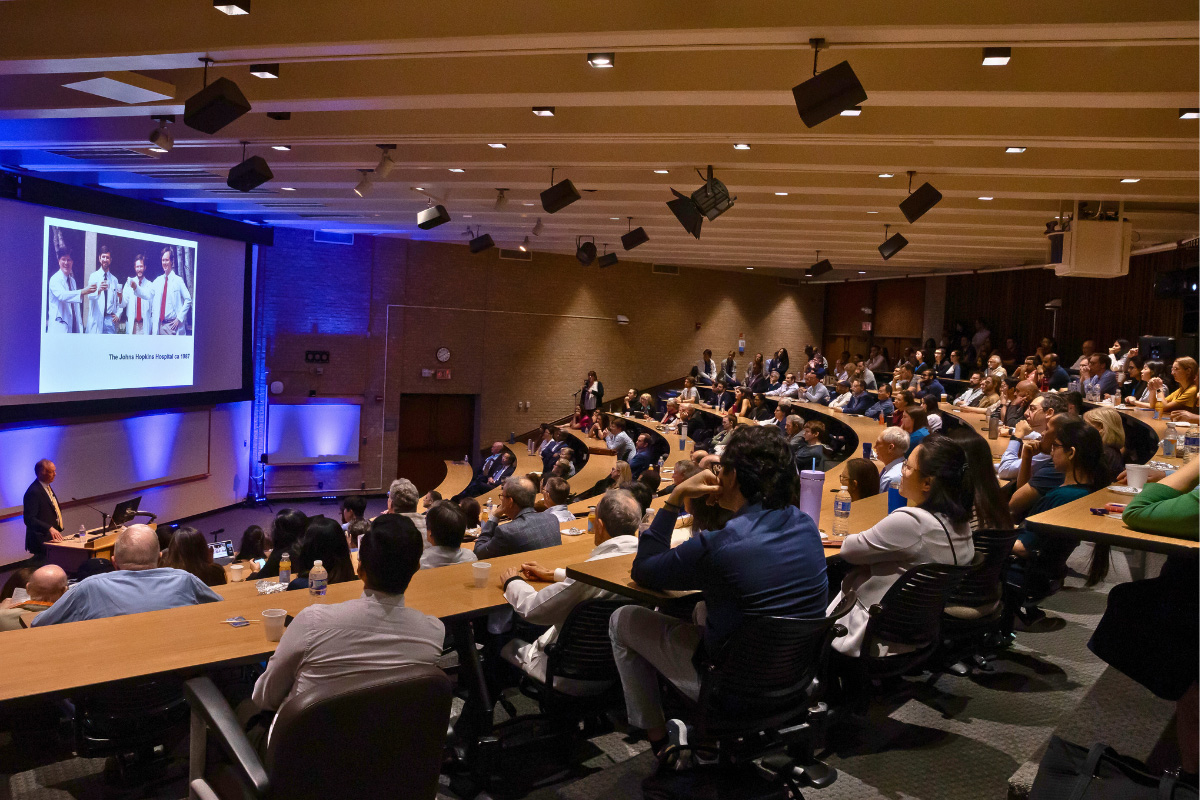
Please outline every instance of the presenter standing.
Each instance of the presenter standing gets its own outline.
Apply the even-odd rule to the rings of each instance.
[[[100,269],[95,271],[88,277],[87,286],[94,289],[94,293],[88,301],[88,312],[86,324],[86,333],[116,334],[119,317],[119,286],[116,276],[111,273],[112,255],[108,245],[101,245],[99,249],[98,261]]]
[[[56,252],[59,269],[49,280],[49,320],[47,330],[51,332],[74,333],[82,332],[80,308],[83,299],[96,291],[95,287],[89,286],[78,290],[73,274],[73,253],[68,247],[61,247]]]
[[[144,280],[145,266],[145,256],[139,253],[136,257],[134,268],[135,274],[128,278],[120,293],[120,305],[126,319],[126,333],[132,335],[150,335],[149,319],[150,315],[149,304],[138,295],[134,287],[135,283],[139,284]]]
[[[191,306],[192,298],[183,278],[175,272],[172,249],[168,245],[161,250],[161,262],[163,273],[149,285],[143,279],[134,283],[135,294],[149,302],[151,317],[151,333],[155,335],[186,335],[186,319]]]
[[[25,549],[39,560],[46,558],[46,541],[61,541],[63,526],[61,510],[51,486],[56,476],[56,465],[48,459],[41,459],[35,465],[36,480],[26,490],[23,500],[23,517],[26,527]]]

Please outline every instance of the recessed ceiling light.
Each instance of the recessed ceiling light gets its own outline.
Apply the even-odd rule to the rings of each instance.
[[[789,192],[774,192],[775,196],[788,196]]]
[[[420,186],[417,186],[412,188],[416,191],[424,191],[424,187]]]
[[[473,215],[469,214],[465,214],[461,217],[468,219],[472,218]]]
[[[612,68],[615,64],[615,53],[598,53],[589,53],[587,57],[587,63],[594,68]]]
[[[278,151],[290,151],[292,148],[288,145],[274,145],[271,149]]]
[[[983,201],[990,201],[994,199],[992,196],[980,196],[979,195],[978,200]]]
[[[858,274],[862,275],[867,273],[865,272],[867,271],[858,271]]]
[[[1124,184],[1132,184],[1137,183],[1141,180],[1137,178],[1123,178],[1120,182]]]
[[[613,220],[620,220],[620,217],[611,217],[608,219]]]
[[[214,8],[228,15],[244,15],[250,13],[250,0],[213,0],[213,4]]]
[[[1179,119],[1196,119],[1200,118],[1200,109],[1194,108],[1181,108],[1179,111]]]
[[[735,143],[732,147],[736,150],[747,150],[751,149],[751,145],[747,143]]]
[[[869,210],[865,212],[868,214],[877,214],[881,212]]]
[[[894,177],[894,173],[881,173],[877,176],[880,178],[885,179]]]
[[[839,116],[853,117],[861,116],[862,110],[860,106],[854,106],[854,107],[842,110]]]
[[[506,149],[506,144],[502,143],[488,143],[488,148],[499,149]]]
[[[754,268],[752,267],[746,267],[747,270],[754,270]]]
[[[536,204],[532,202],[524,202],[523,205],[526,206],[533,206]]]
[[[278,79],[280,71],[279,63],[273,64],[255,64],[250,67],[250,73],[254,76],[263,79]]]
[[[533,107],[532,111],[536,116],[543,117],[551,117],[555,116],[555,107]]]
[[[283,191],[292,192],[297,190],[293,187],[281,187],[281,190]]]
[[[664,169],[656,169],[652,171],[656,174],[668,174],[670,170]]]
[[[1026,147],[1020,146],[1010,146],[1005,149],[1005,153],[1014,154],[1018,154],[1026,152]]]
[[[453,173],[464,173],[465,171],[464,169],[460,168],[449,168],[449,171]]]
[[[1011,47],[984,47],[983,52],[982,66],[1003,66],[1009,63],[1011,55]]]

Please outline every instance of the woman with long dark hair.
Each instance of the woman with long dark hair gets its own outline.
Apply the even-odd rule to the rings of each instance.
[[[260,567],[266,562],[268,542],[265,532],[259,525],[251,525],[244,531],[235,560],[239,562],[244,561],[253,561]]]
[[[906,570],[920,564],[934,563],[963,565],[975,558],[970,522],[974,506],[975,491],[965,451],[947,436],[931,435],[924,439],[908,456],[902,470],[900,492],[907,500],[907,506],[896,510],[868,530],[845,537],[840,553],[842,560],[854,566],[842,581],[842,590],[829,606],[830,611],[840,604],[845,593],[854,590],[857,595],[855,605],[841,622],[849,629],[848,635],[834,640],[834,647],[844,655],[859,657],[871,606],[879,601]]]
[[[196,576],[209,586],[223,585],[227,583],[227,577],[223,568],[213,563],[212,551],[202,533],[195,528],[183,526],[176,529],[161,566],[184,570]]]
[[[307,516],[300,510],[284,508],[277,513],[272,524],[271,540],[273,544],[273,548],[264,565],[258,572],[250,576],[250,580],[279,577],[279,560],[285,552],[294,557],[293,549],[295,544],[305,531],[308,521]]]
[[[334,520],[321,516],[310,519],[304,533],[299,542],[298,553],[293,555],[293,571],[296,576],[288,585],[288,590],[308,589],[308,574],[317,560],[321,561],[328,574],[328,583],[333,584],[354,580],[355,573],[347,539],[339,524]]]
[[[598,409],[602,406],[604,390],[602,383],[598,379],[597,373],[593,370],[588,372],[581,393],[580,403],[585,411],[592,411]]]
[[[950,433],[949,437],[963,448],[974,491],[973,509],[970,524],[972,530],[1007,530],[1013,527],[1012,516],[1001,490],[988,440],[972,430],[960,428]]]

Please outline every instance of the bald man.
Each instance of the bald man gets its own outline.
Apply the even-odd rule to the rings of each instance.
[[[49,608],[67,591],[68,581],[66,573],[58,565],[46,565],[36,570],[31,576],[25,588],[29,596],[26,601],[0,610],[0,631],[22,629],[21,616],[28,612],[42,612]]]
[[[159,542],[155,531],[146,525],[132,525],[122,532],[115,545],[113,559],[117,571],[92,576],[81,582],[34,620],[33,626],[39,626],[103,618],[219,601],[220,597],[195,576],[182,570],[159,567]]]

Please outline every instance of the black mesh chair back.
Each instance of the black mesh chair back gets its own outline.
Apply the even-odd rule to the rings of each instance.
[[[609,632],[609,618],[616,609],[626,604],[624,600],[589,600],[578,604],[572,610],[563,624],[555,641],[548,647],[547,684],[552,686],[554,677],[585,681],[608,681],[618,679]]]
[[[871,607],[861,652],[865,656],[872,654],[876,643],[900,646],[909,653],[931,650],[938,642],[941,618],[947,598],[968,574],[983,563],[983,555],[978,553],[971,563],[965,565],[925,564],[912,567],[894,583],[878,604]]]
[[[973,535],[976,557],[982,556],[982,563],[963,578],[947,600],[947,605],[977,608],[997,603],[1003,595],[1002,574],[1017,536],[1016,529],[1006,530],[978,530]]]
[[[830,616],[811,620],[771,616],[748,617],[702,673],[702,685],[697,703],[699,714],[696,724],[701,734],[715,736],[743,731],[752,732],[776,727],[803,714],[809,705],[808,690],[820,670],[833,638],[846,633],[846,628],[835,623],[853,607],[855,595],[851,592]]]
[[[153,679],[140,679],[99,686],[73,698],[75,706],[74,726],[77,750],[81,756],[95,757],[139,750],[169,741],[176,732],[186,732],[189,714],[181,680],[164,677]]]

